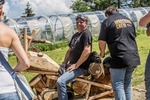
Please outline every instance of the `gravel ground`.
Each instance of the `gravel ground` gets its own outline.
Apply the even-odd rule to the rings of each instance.
[[[133,87],[133,97],[132,95],[133,99],[134,100],[145,100],[145,86],[143,82],[142,84],[137,86]]]

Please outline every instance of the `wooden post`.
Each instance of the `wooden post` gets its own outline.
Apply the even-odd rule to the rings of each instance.
[[[31,43],[34,35],[35,35],[36,31],[34,29],[31,34],[32,35],[27,37],[28,39],[28,45],[29,47]]]
[[[27,54],[28,49],[28,45],[27,34],[27,28],[26,26],[23,30],[24,36],[24,49]]]

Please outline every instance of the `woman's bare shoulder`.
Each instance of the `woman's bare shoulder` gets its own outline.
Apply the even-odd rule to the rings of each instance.
[[[11,28],[5,24],[1,22],[0,23],[0,31],[1,29],[0,33],[3,34],[10,34],[8,35],[12,34],[15,34],[15,31]]]

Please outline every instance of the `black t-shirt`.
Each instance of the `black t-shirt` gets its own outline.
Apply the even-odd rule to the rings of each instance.
[[[111,66],[113,68],[119,68],[130,67],[134,67],[140,64],[140,60],[139,58],[137,46],[136,41],[135,39],[136,35],[135,27],[132,21],[126,17],[118,13],[117,13],[110,16],[106,19],[104,21],[101,26],[101,32],[100,30],[99,40],[102,40],[107,42],[111,57],[112,57]]]
[[[78,33],[78,32],[73,35],[71,40],[69,44],[70,49],[71,47],[70,58],[70,64],[73,64],[77,62],[81,55],[83,51],[85,46],[88,45],[92,45],[92,36],[91,32],[87,29],[86,29],[80,33]],[[90,63],[89,59],[88,59],[79,67],[82,68],[87,69],[88,68]]]

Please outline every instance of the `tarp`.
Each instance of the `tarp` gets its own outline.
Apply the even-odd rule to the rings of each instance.
[[[64,38],[68,40],[71,40],[71,38],[74,32],[73,22],[72,21],[69,17],[63,16],[61,17],[60,18],[60,19],[62,23],[64,31]]]

